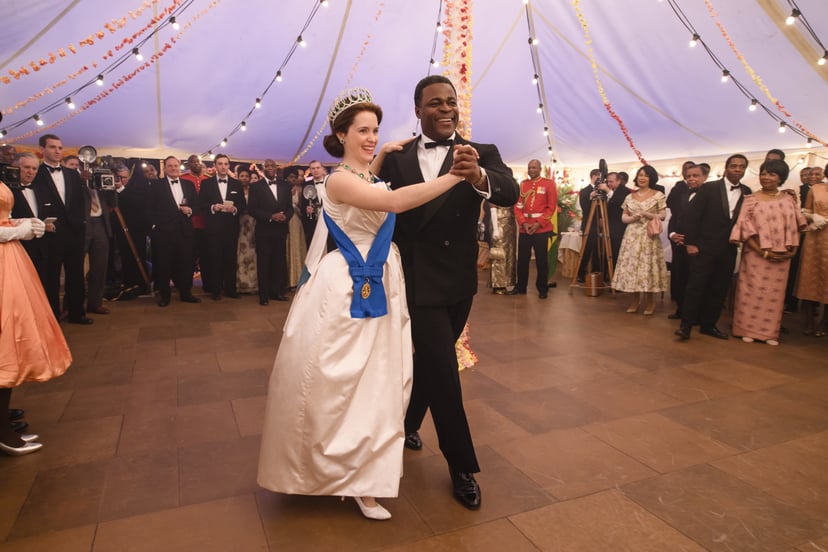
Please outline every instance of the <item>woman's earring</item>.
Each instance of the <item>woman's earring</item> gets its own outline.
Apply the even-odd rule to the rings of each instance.
[[[345,142],[343,138],[340,138],[339,141],[341,144],[345,144],[343,143]]]

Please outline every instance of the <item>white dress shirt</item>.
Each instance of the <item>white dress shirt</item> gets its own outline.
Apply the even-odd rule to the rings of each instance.
[[[64,176],[62,170],[54,171],[50,170],[50,174],[55,185],[61,200],[65,206],[66,204],[66,196]],[[47,168],[51,165],[46,164]]]

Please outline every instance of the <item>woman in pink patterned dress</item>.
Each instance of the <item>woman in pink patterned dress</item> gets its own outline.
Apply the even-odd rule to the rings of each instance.
[[[742,337],[743,342],[763,341],[772,346],[777,346],[782,318],[787,278],[791,260],[799,247],[799,232],[805,228],[806,221],[797,204],[795,197],[778,189],[790,173],[787,164],[779,160],[770,160],[760,166],[760,191],[745,197],[738,219],[731,233],[731,243],[743,243],[740,267],[736,290],[733,324],[733,335]]]

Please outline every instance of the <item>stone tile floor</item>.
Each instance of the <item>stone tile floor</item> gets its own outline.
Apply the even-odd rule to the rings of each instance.
[[[534,294],[512,297],[492,295],[482,282],[471,316],[471,343],[480,363],[461,374],[467,410],[482,469],[483,508],[470,513],[452,500],[448,474],[429,419],[423,429],[424,450],[404,453],[405,472],[399,499],[384,501],[394,519],[382,523],[363,520],[354,503],[331,497],[299,497],[274,494],[256,487],[255,478],[266,385],[289,304],[259,306],[255,296],[158,308],[150,298],[108,304],[113,312],[89,327],[64,326],[76,362],[64,377],[42,384],[28,384],[14,391],[11,405],[26,409],[31,431],[41,434],[44,449],[28,457],[0,457],[0,551],[256,551],[260,550],[537,551],[826,551],[828,542],[828,340],[801,336],[798,316],[786,315],[784,324],[791,329],[778,348],[696,335],[687,343],[674,340],[669,302],[661,302],[654,317],[625,314],[626,299],[605,294],[593,299],[562,281],[544,302]]]

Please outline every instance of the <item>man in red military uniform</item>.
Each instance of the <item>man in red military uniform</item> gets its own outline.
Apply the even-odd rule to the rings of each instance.
[[[548,259],[547,255],[548,243],[553,234],[554,230],[551,220],[557,209],[557,190],[553,180],[541,177],[541,163],[537,160],[530,160],[527,170],[529,178],[520,183],[520,197],[514,207],[515,217],[519,228],[518,251],[517,284],[511,294],[526,294],[527,288],[530,256],[533,248],[537,266],[536,286],[541,299],[547,298],[548,282]]]

